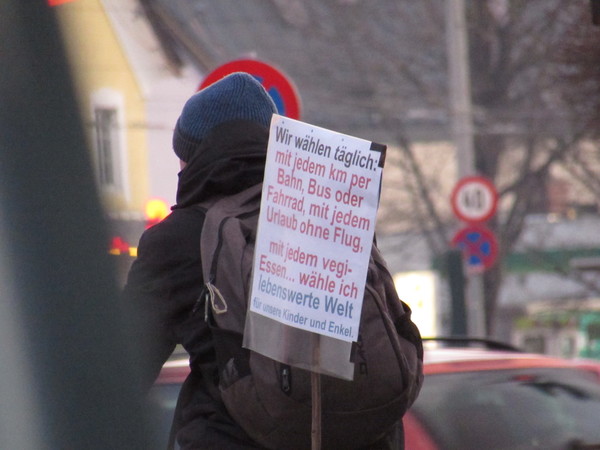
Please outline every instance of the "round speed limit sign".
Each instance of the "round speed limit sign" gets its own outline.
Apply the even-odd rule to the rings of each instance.
[[[486,221],[495,214],[497,205],[498,197],[495,187],[489,179],[481,176],[471,176],[460,179],[454,188],[451,197],[451,202],[452,208],[456,216],[463,221],[469,223],[480,223]]]

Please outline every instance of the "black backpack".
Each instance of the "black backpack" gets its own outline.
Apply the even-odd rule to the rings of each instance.
[[[238,194],[200,205],[207,211],[200,242],[205,284],[206,319],[212,331],[219,370],[219,386],[224,404],[232,417],[259,445],[272,449],[309,449],[311,445],[311,372],[286,365],[243,347],[243,338],[251,286],[252,265],[262,186],[258,184]],[[361,317],[358,342],[353,345],[354,379],[350,381],[326,375],[321,376],[322,448],[352,449],[366,446],[382,438],[393,430],[419,393],[423,379],[422,367],[423,349],[419,331],[411,320],[409,307],[398,298],[392,278],[377,247],[373,245],[369,264]],[[295,342],[312,334],[294,327],[284,327],[287,339]]]

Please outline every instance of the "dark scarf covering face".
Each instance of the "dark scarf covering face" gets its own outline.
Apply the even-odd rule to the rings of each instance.
[[[224,123],[214,128],[198,146],[185,167],[179,174],[176,204],[172,209],[183,208],[197,203],[215,195],[231,195],[239,192],[263,180],[269,130],[253,121],[238,120]]]

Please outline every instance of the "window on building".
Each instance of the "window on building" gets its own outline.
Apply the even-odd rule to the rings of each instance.
[[[117,111],[113,108],[95,108],[94,114],[95,116],[95,128],[98,171],[99,182],[101,186],[117,186],[116,159],[119,151],[118,146],[118,130]]]
[[[106,192],[114,194],[125,194],[126,190],[125,182],[126,160],[126,145],[124,119],[123,96],[118,91],[108,88],[102,88],[92,94],[91,103],[92,129],[93,135],[95,171],[99,188]]]

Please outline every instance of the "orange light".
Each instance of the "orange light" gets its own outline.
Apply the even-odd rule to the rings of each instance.
[[[157,198],[148,200],[145,207],[145,211],[147,222],[147,228],[156,224],[162,220],[169,215],[170,209],[165,201]]]
[[[137,257],[137,247],[131,247],[128,242],[124,240],[119,236],[114,236],[111,241],[109,250],[109,254],[114,255],[128,255],[133,257]]]
[[[118,236],[114,236],[111,242],[109,253],[112,254],[118,255],[129,251],[129,244],[120,237]]]

